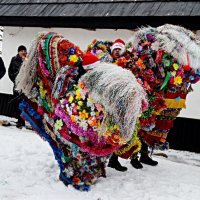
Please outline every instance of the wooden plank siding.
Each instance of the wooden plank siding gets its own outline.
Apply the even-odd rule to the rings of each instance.
[[[13,95],[9,94],[6,94],[0,93],[0,115],[2,115],[10,117],[15,117],[15,109],[14,104],[12,104],[11,100],[13,99]]]
[[[187,28],[194,29],[200,29],[199,21],[200,21],[200,1],[168,0],[162,0],[158,1],[152,0],[124,0],[126,1],[118,0],[64,0],[0,0],[0,24],[4,26],[15,26],[50,27],[87,28],[126,28],[133,29],[145,25],[158,26],[167,23],[171,23],[181,25]]]
[[[178,117],[174,122],[174,126],[171,130],[169,134],[167,139],[169,142],[169,144],[170,148],[178,150],[184,150],[193,152],[200,153],[200,134],[199,130],[200,124],[200,120],[196,119],[184,118],[180,118]]]

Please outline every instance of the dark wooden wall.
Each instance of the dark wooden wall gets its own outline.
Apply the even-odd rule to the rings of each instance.
[[[196,119],[184,118],[177,118],[174,123],[174,127],[171,130],[168,136],[168,140],[170,147],[170,148],[178,150],[183,150],[195,152],[200,153],[200,120]]]
[[[2,115],[10,117],[15,117],[15,108],[13,102],[12,104],[13,95],[9,94],[6,94],[0,93],[0,115]]]

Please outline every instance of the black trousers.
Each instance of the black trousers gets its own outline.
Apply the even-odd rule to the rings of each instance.
[[[21,112],[20,108],[19,110],[19,105],[20,103],[23,99],[23,95],[21,95],[17,92],[16,91],[12,92],[14,93],[13,101],[13,105],[15,109],[15,115],[18,121],[17,120],[17,124],[22,125],[20,126],[25,126],[25,122],[23,118],[20,116]]]

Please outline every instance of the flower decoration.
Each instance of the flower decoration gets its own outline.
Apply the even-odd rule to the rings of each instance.
[[[63,125],[62,119],[58,119],[60,120],[56,120],[55,126],[56,130],[61,130],[61,129]]]
[[[78,63],[78,59],[79,59],[77,55],[70,55],[69,58],[70,62],[76,63],[77,61]]]
[[[176,76],[174,79],[174,83],[175,85],[179,85],[182,84],[182,80],[181,76]]]
[[[87,119],[88,117],[88,112],[87,114],[86,110],[81,111],[83,112],[79,112],[79,115],[80,119]]]

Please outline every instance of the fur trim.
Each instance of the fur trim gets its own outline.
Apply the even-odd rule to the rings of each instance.
[[[111,51],[112,53],[114,49],[120,49],[121,51],[120,50],[120,55],[122,55],[125,51],[125,45],[124,45],[121,43],[116,43],[111,46]]]

